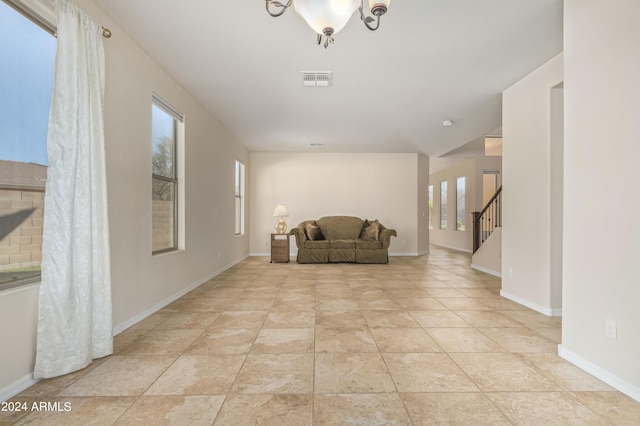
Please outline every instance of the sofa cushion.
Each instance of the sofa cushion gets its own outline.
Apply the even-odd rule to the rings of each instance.
[[[355,248],[347,249],[335,248],[330,249],[328,254],[329,262],[356,262],[356,255],[357,251]]]
[[[371,222],[365,219],[362,229],[360,233],[359,239],[367,241],[377,241],[379,234],[379,228],[380,226],[378,220]]]
[[[305,232],[307,236],[308,239],[314,241],[321,240],[325,240],[324,236],[321,231],[320,227],[313,223],[309,222],[305,224]]]
[[[359,218],[350,216],[330,216],[318,219],[317,223],[320,227],[325,239],[330,240],[353,240],[357,239],[362,228],[363,220]]]
[[[356,245],[356,248],[361,249],[381,249],[382,247],[382,242],[378,240],[360,240],[360,239],[355,241]]]
[[[355,240],[330,240],[330,246],[331,248],[352,249],[356,248],[356,245]]]
[[[314,249],[328,249],[330,248],[330,244],[328,240],[321,240],[317,241],[307,240],[304,245],[305,248]]]

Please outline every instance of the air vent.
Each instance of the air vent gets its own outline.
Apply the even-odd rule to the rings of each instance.
[[[326,87],[330,85],[331,79],[331,72],[325,71],[302,71],[303,79],[303,85],[306,87],[314,87],[312,86],[321,87]]]

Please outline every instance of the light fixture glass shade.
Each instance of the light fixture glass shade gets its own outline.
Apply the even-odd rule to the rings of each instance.
[[[383,5],[388,9],[390,5],[391,0],[369,0],[369,4],[370,10],[373,10],[376,5],[379,4]]]
[[[288,217],[288,212],[287,214],[286,206],[282,205],[283,204],[278,204],[275,209],[273,215],[273,217]]]
[[[347,23],[360,4],[360,0],[295,0],[293,4],[295,9],[318,34],[324,34],[325,28],[333,28],[333,34],[338,33]],[[382,0],[378,2],[383,2],[386,0]]]

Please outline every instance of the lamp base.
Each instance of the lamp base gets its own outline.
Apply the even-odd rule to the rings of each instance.
[[[287,230],[287,225],[285,221],[284,221],[282,217],[280,217],[280,218],[276,224],[275,228],[275,232],[278,234],[285,234]]]

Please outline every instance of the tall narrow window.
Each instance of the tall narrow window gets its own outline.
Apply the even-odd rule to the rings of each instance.
[[[236,159],[235,168],[235,235],[244,235],[244,197],[245,165],[240,161]]]
[[[446,181],[440,183],[440,219],[439,228],[445,230],[447,229],[447,186],[448,186]]]
[[[428,188],[428,194],[429,214],[429,229],[433,229],[433,201],[434,203],[433,185],[429,185]]]
[[[465,217],[466,213],[465,204],[466,182],[466,177],[459,177],[456,181],[456,230],[461,231],[465,231]]]
[[[53,82],[53,71],[57,40],[47,31],[43,30],[44,23],[36,25],[32,20],[3,2],[0,2],[0,57],[2,61],[0,68],[0,290],[36,281],[40,278],[45,183],[47,175],[47,142],[48,120]]]
[[[153,149],[152,160],[152,249],[153,253],[159,253],[178,249],[178,199],[179,195],[178,176],[178,148],[180,131],[178,131],[183,121],[183,116],[165,101],[154,95],[152,109],[152,145]]]

